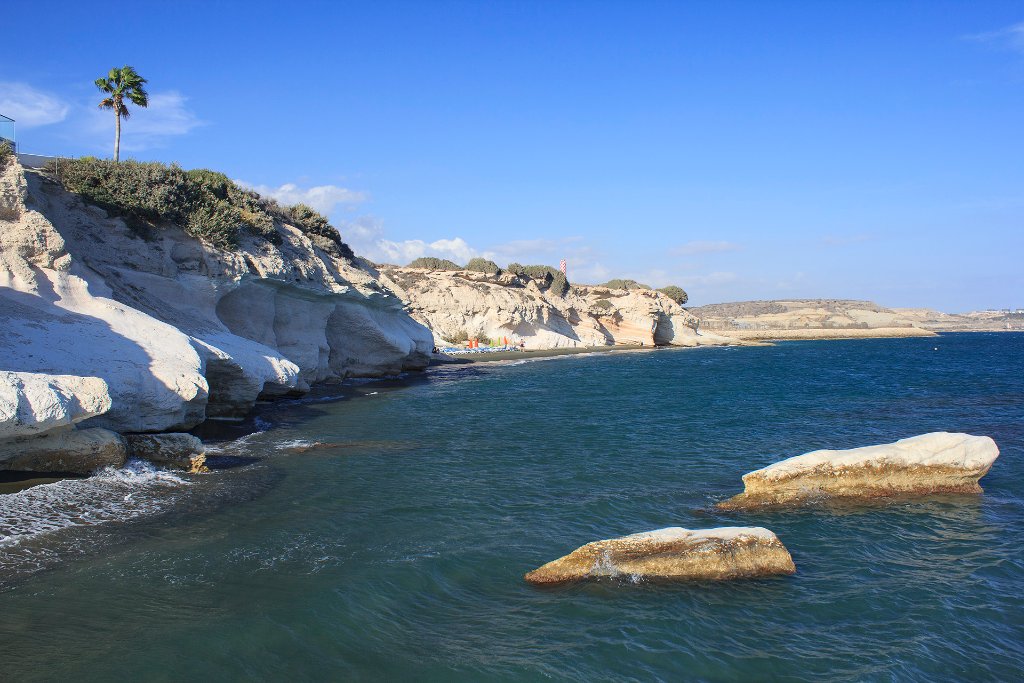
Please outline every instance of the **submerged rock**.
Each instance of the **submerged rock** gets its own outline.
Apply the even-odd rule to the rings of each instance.
[[[127,443],[118,433],[100,428],[54,430],[38,436],[0,442],[0,469],[17,471],[54,472],[88,474],[99,468],[107,465],[118,467],[124,464],[128,456]]]
[[[959,433],[935,432],[900,440],[894,443],[843,450],[820,450],[787,459],[743,476],[744,492],[717,506],[728,509],[797,504],[829,498],[865,498],[943,493],[977,493],[983,491],[977,481],[988,472],[1000,452],[991,437]]]
[[[206,458],[204,448],[200,439],[190,434],[182,433],[165,433],[163,434],[130,434],[125,436],[133,457],[146,460],[157,465],[194,472],[203,471]]]
[[[795,566],[788,551],[774,533],[762,527],[727,527],[699,530],[671,527],[608,540],[592,542],[525,575],[526,582],[540,585],[618,576],[658,579],[706,579],[719,580],[795,573]]]

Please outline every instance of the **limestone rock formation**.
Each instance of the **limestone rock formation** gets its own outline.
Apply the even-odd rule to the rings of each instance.
[[[573,285],[563,294],[547,288],[546,282],[506,272],[486,273],[471,270],[449,271],[381,266],[379,271],[387,285],[407,302],[411,315],[431,330],[439,344],[465,338],[498,339],[507,337],[515,343],[524,342],[527,349],[605,346],[619,344],[642,344],[646,346],[689,346],[729,344],[735,341],[699,329],[699,320],[664,293],[648,289],[611,289],[599,286]]]
[[[161,434],[129,434],[124,436],[132,457],[146,460],[156,465],[193,472],[203,471],[206,458],[202,441],[193,435],[182,433],[163,433]]]
[[[112,407],[106,383],[101,378],[0,371],[0,439],[37,434],[59,427],[67,426],[104,413]]]
[[[102,428],[88,428],[84,429],[62,428],[34,436],[0,441],[0,469],[4,470],[88,474],[99,468],[110,465],[117,467],[124,464],[128,456],[125,440],[118,433]]]
[[[276,222],[276,243],[247,234],[237,250],[227,251],[198,242],[176,225],[163,224],[143,234],[65,190],[39,172],[26,172],[13,161],[0,174],[0,198],[6,208],[0,217],[0,413],[0,441],[75,425],[124,432],[184,431],[209,418],[241,418],[259,397],[305,392],[313,382],[335,381],[350,376],[379,376],[427,366],[433,346],[432,334],[406,314],[402,301],[382,286],[367,263],[324,252],[297,228]]]
[[[727,527],[698,530],[671,527],[608,540],[592,542],[525,575],[525,581],[536,585],[553,584],[607,577],[621,577],[671,580],[692,579],[720,580],[795,573],[796,568],[788,551],[774,533],[762,527]]]
[[[991,437],[959,433],[935,432],[900,440],[894,443],[843,450],[820,450],[787,459],[743,476],[744,492],[718,505],[724,509],[740,509],[765,506],[792,505],[835,498],[868,498],[946,493],[975,493],[983,491],[977,481],[989,471],[1000,452]]]

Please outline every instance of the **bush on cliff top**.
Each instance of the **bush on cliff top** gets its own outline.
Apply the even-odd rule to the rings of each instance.
[[[640,289],[653,289],[648,285],[643,284],[631,279],[612,279],[602,285],[603,286],[612,289],[623,289],[627,290]]]
[[[7,141],[0,143],[0,171],[3,171],[13,156],[13,152],[9,144]]]
[[[688,295],[682,288],[675,285],[670,285],[656,290],[670,297],[674,301],[680,305],[685,304],[688,300]]]
[[[500,267],[492,261],[477,257],[470,260],[464,269],[468,270],[490,274],[497,274],[501,272]]]
[[[318,247],[335,256],[350,259],[356,258],[354,253],[349,246],[342,241],[339,231],[332,226],[327,218],[309,206],[299,203],[289,208],[284,219],[297,227]]]
[[[446,271],[463,270],[462,267],[450,260],[433,257],[420,257],[409,263],[407,267]]]
[[[129,161],[116,162],[90,157],[60,161],[58,178],[65,188],[111,213],[125,217],[134,226],[171,222],[181,226],[188,234],[214,246],[225,249],[237,249],[242,229],[278,245],[282,240],[275,226],[275,219],[294,224],[317,246],[336,256],[351,258],[355,256],[324,216],[303,205],[284,209],[275,201],[236,184],[224,174],[206,169],[184,170],[175,164]]]
[[[565,275],[559,270],[547,265],[524,265],[513,262],[508,265],[506,270],[521,277],[526,277],[536,281],[539,287],[557,295],[562,296],[568,291],[570,284]]]

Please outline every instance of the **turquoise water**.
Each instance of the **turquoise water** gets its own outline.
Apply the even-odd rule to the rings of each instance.
[[[768,348],[695,349],[573,357],[432,371],[426,376],[352,386],[316,401],[276,403],[261,409],[258,433],[221,444],[212,474],[178,478],[138,467],[92,479],[45,485],[0,498],[0,637],[4,677],[13,680],[181,680],[300,679],[317,680],[1019,680],[1024,674],[1024,334],[960,334],[928,339],[791,342]],[[741,490],[740,475],[775,460],[817,448],[868,445],[940,429],[991,435],[1002,450],[979,496],[937,496],[887,507],[851,505],[763,514],[719,513],[710,505]],[[666,585],[603,583],[539,590],[524,584],[522,574],[589,541],[672,525],[704,527],[754,523],[776,531],[799,567],[796,576],[747,581]],[[335,444],[299,453],[287,447],[310,440]]]

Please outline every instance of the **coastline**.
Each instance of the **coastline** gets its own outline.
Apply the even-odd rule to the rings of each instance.
[[[651,351],[663,348],[684,348],[676,347],[642,346],[638,344],[622,345],[570,347],[516,351],[487,352],[476,354],[468,354],[456,356],[449,356],[442,354],[435,354],[431,357],[430,366],[463,365],[491,362],[515,360],[526,360],[562,356],[595,353],[606,353],[644,351]]]
[[[735,343],[722,346],[770,346],[772,341],[908,338],[926,338],[939,336],[938,332],[917,328],[886,328],[852,329],[805,328],[801,329],[758,330],[712,330],[714,334],[732,339]],[[669,345],[651,346],[635,344],[569,347],[518,351],[508,351],[450,356],[438,353],[431,355],[430,367],[460,365],[513,360],[524,360],[583,354],[655,351],[669,349],[698,348],[694,347]]]
[[[937,337],[938,333],[933,331],[917,328],[893,328],[844,329],[817,328],[762,330],[713,330],[715,334],[738,340],[758,340],[762,341],[777,340],[830,340],[849,339]]]

